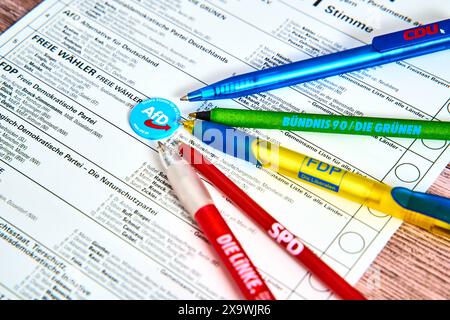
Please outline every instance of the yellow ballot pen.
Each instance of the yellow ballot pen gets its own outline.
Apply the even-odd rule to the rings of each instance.
[[[210,122],[209,121],[184,121],[184,127],[195,136],[207,144],[223,152],[256,164],[284,175],[305,182],[353,201],[396,217],[439,235],[450,237],[450,199],[434,195],[414,191],[401,187],[393,187],[355,173],[350,172],[322,161],[255,137],[233,128]]]

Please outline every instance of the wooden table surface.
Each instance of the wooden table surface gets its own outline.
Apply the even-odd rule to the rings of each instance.
[[[450,299],[450,241],[441,237],[435,236],[410,225],[403,224],[379,255],[357,284],[357,288],[370,299]],[[33,8],[40,0],[0,0],[0,33]],[[450,197],[450,163],[427,192]]]

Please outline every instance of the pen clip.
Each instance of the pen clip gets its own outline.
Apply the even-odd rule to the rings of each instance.
[[[400,187],[395,187],[391,190],[391,194],[394,200],[401,206],[406,209],[417,212],[421,213],[428,216],[445,222],[450,224],[450,199],[443,197],[439,196],[410,190],[406,188]]]
[[[449,19],[413,28],[374,37],[372,41],[372,47],[379,52],[383,52],[428,42],[442,38],[450,37],[450,19]]]

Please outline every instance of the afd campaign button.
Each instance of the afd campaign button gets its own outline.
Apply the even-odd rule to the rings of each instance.
[[[161,98],[152,98],[143,101],[136,105],[131,111],[129,120],[132,128],[138,135],[144,138],[152,140],[159,140],[170,136],[179,126],[180,112],[177,106],[169,100]]]

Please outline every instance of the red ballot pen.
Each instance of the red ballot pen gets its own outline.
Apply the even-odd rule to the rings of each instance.
[[[246,299],[251,300],[275,300],[275,298],[259,273],[228,226],[215,206],[205,186],[197,174],[189,164],[178,155],[178,150],[170,150],[161,143],[159,143],[159,151],[162,163],[172,187],[182,205],[195,219],[223,262]]]
[[[238,207],[250,217],[265,230],[271,238],[281,246],[299,262],[303,265],[337,295],[346,300],[367,300],[362,294],[348,283],[308,248],[304,245],[300,239],[293,234],[261,207],[211,163],[207,160],[195,149],[185,144],[181,144],[180,148],[180,152],[186,160]]]

